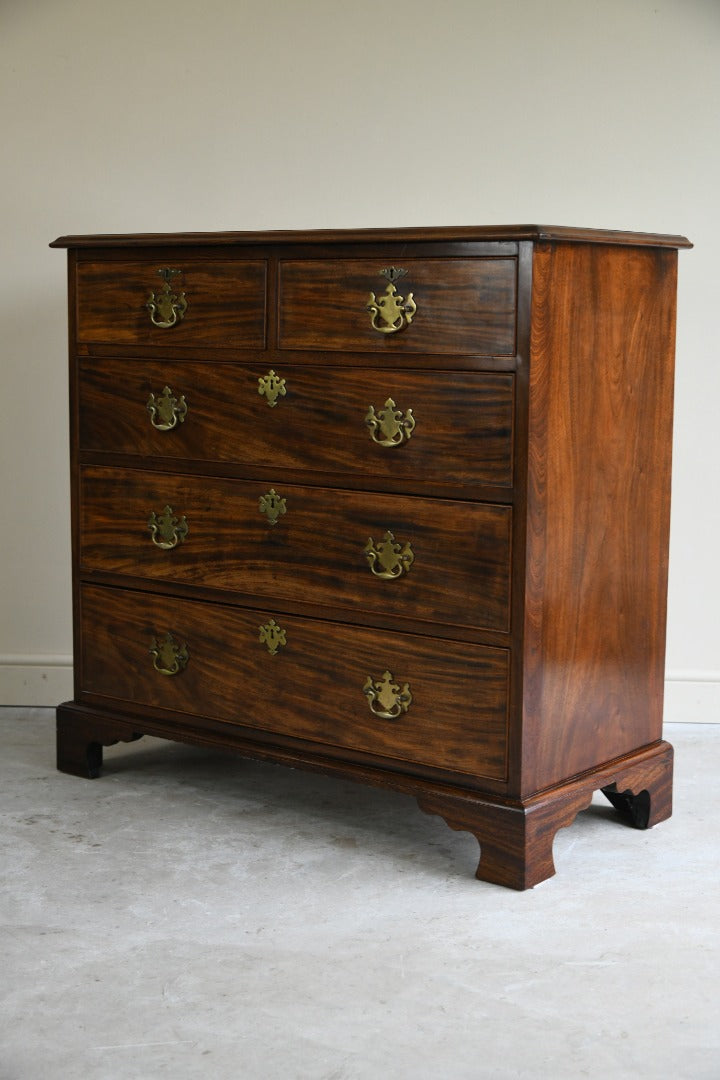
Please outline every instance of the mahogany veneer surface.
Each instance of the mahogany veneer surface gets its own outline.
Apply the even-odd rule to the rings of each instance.
[[[690,246],[683,237],[532,226],[482,228],[64,237],[53,245],[68,248],[76,696],[58,709],[58,766],[73,775],[98,776],[104,745],[153,734],[332,773],[415,794],[422,808],[477,836],[481,850],[478,878],[523,889],[554,873],[551,841],[599,789],[639,827],[651,826],[671,813],[672,749],[661,740],[669,517],[677,248]],[[376,315],[381,298],[401,304],[396,324]],[[167,279],[162,316],[155,305]]]
[[[280,489],[288,510],[273,525],[257,509],[266,487],[260,482],[89,467],[81,470],[81,566],[85,572],[95,570],[212,587],[275,599],[307,599],[352,613],[354,608],[369,607],[381,613],[390,630],[402,617],[509,630],[511,508],[504,506],[446,500],[439,509],[437,500],[376,493],[337,491],[286,484]],[[399,542],[412,537],[413,565],[395,582],[369,574],[365,548],[369,540],[380,541],[390,527]],[[187,522],[188,537],[171,551],[160,550],[152,541],[147,523],[150,512],[161,513],[167,503]]]
[[[361,478],[366,488],[368,474],[385,483],[400,482],[405,491],[424,491],[429,482],[467,494],[484,486],[511,487],[513,475],[514,374],[455,372],[450,380],[428,378],[425,372],[343,367],[283,368],[287,390],[280,404],[270,409],[258,392],[258,381],[272,369],[260,360],[251,368],[238,364],[213,364],[188,361],[86,358],[80,361],[79,448],[94,457],[100,452],[210,463],[298,471],[308,474],[333,472]],[[369,439],[365,417],[371,405],[380,411],[389,397],[404,411],[412,407],[416,428],[414,435],[391,453]],[[146,404],[151,393],[160,394],[166,385],[188,402],[188,421],[178,425],[171,438],[149,425]]]
[[[408,274],[398,282],[398,292],[421,291],[424,312],[411,334],[387,336],[373,329],[362,305],[348,304],[348,297],[364,295],[370,282],[371,291],[382,294],[387,283],[378,272],[376,259],[281,261],[279,269],[279,343],[282,348],[351,351],[431,352],[437,354],[513,354],[515,342],[516,284],[516,259],[456,259],[416,260],[404,257],[402,267]]]
[[[248,347],[262,348],[265,342],[266,266],[265,261],[245,260],[241,261],[201,260],[191,258],[183,262],[183,268],[172,281],[172,290],[187,296],[189,314],[172,327],[174,344],[188,344],[193,346]],[[77,284],[77,321],[79,342],[104,342],[112,344],[163,344],[166,331],[152,323],[144,306],[136,304],[138,295],[146,299],[150,292],[160,293],[163,281],[155,269],[155,277],[149,276],[147,261],[88,260],[79,265]]]

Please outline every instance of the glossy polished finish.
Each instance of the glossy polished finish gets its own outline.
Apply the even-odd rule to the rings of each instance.
[[[653,247],[688,248],[692,246],[685,236],[615,230],[593,229],[529,224],[529,225],[411,227],[393,229],[359,229],[315,230],[311,233],[293,230],[266,232],[181,233],[167,234],[158,233],[134,234],[131,239],[134,247],[152,246],[161,243],[169,246],[210,243],[216,246],[242,246],[271,243],[276,244],[390,244],[437,242],[448,244],[490,241],[498,243],[523,241],[566,241]],[[128,234],[64,235],[52,242],[50,247],[67,248],[128,247]]]
[[[590,769],[610,747],[617,756],[659,738],[663,699],[674,362],[676,267],[674,254],[657,250],[564,245],[555,250],[546,245],[535,251],[529,409],[529,463],[524,685],[525,745],[524,788],[541,789],[559,780],[558,759],[567,775]],[[552,728],[542,719],[553,715]]]
[[[352,614],[355,609],[377,610],[393,620],[430,617],[435,622],[508,630],[510,618],[510,564],[512,513],[507,506],[327,489],[285,485],[268,491],[255,482],[86,466],[81,471],[81,541],[80,564],[84,573],[120,574],[162,582],[193,585],[265,597],[267,603],[282,600],[309,601]],[[412,573],[402,580],[396,569],[388,582],[369,572],[368,561],[381,571],[380,553],[368,559],[368,541],[374,536],[379,544],[388,529],[412,545],[412,555],[399,556],[401,571],[412,566]],[[147,508],[168,502],[173,507],[181,542],[163,551],[149,541]],[[144,532],[145,543],[138,543],[138,533]]]
[[[357,750],[376,759],[390,759],[398,769],[405,762],[503,780],[506,773],[508,656],[506,650],[471,645],[439,651],[431,637],[361,628],[285,615],[274,608],[246,609],[88,585],[82,591],[84,699],[98,704],[109,700],[151,710],[180,731],[190,729],[200,701],[208,728],[222,742],[235,736],[253,738],[256,728],[304,740],[307,747],[338,756],[342,749]],[[387,667],[413,687],[414,707],[403,723],[377,724],[369,712],[363,690],[369,674],[379,678]],[[146,656],[158,637],[168,632],[191,656],[180,678],[159,680]],[[270,615],[285,632],[286,644],[274,657],[258,644],[259,628],[268,624]],[[471,746],[466,745],[469,726],[478,732]],[[136,722],[136,729],[147,730],[147,723]]]
[[[79,451],[95,462],[102,453],[178,460],[206,460],[236,468],[269,468],[327,474],[342,474],[346,484],[353,476],[365,488],[368,475],[407,491],[425,491],[428,484],[466,496],[483,486],[508,488],[512,485],[514,376],[508,373],[456,372],[447,380],[429,379],[425,372],[386,369],[309,367],[278,368],[276,374],[286,380],[286,393],[272,410],[257,390],[262,367],[154,359],[133,361],[104,357],[79,359]],[[151,425],[145,405],[152,394],[167,400],[163,387],[169,382],[171,405]],[[387,417],[388,399],[397,402],[401,416],[396,427]],[[368,422],[370,408],[386,427],[387,437]]]
[[[339,260],[289,260],[279,262],[279,342],[281,349],[307,349],[368,352],[393,350],[393,354],[430,352],[437,355],[490,354],[513,354],[515,350],[516,259],[403,260],[408,277],[402,279],[402,289],[412,290],[416,315],[399,307],[400,316],[394,314],[390,326],[401,331],[390,337],[377,333],[379,316],[368,317],[368,295],[381,271],[376,261],[367,259]],[[398,316],[403,324],[397,327]]]
[[[146,261],[110,260],[84,261],[79,268],[77,288],[78,322],[78,340],[84,343],[177,344],[214,346],[226,348],[264,347],[267,265],[262,261],[222,261],[208,262],[191,259],[180,261],[175,258],[171,287],[176,300],[154,301],[159,314],[153,317],[153,301],[148,299],[148,293],[155,285],[159,268]],[[138,307],[137,299],[141,292],[145,294],[143,304]]]
[[[423,809],[476,836],[482,849],[477,877],[513,888],[528,888],[554,873],[553,839],[600,790],[637,827],[653,826],[671,813],[672,748],[661,740],[677,249],[689,246],[685,238],[517,225],[499,228],[63,238],[54,245],[70,248],[70,342],[76,662],[76,698],[58,709],[58,765],[72,775],[98,776],[103,746],[148,734],[225,749],[411,793]],[[148,292],[161,269],[172,271],[162,327],[148,318]]]

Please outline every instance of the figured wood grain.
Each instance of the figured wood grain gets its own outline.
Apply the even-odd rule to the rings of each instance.
[[[80,567],[83,572],[102,571],[252,594],[272,602],[309,600],[333,611],[367,609],[381,613],[390,631],[402,617],[506,631],[509,627],[511,516],[510,507],[324,489],[277,483],[277,494],[286,499],[287,511],[272,525],[258,507],[269,486],[258,483],[141,471],[88,467],[81,470],[81,528]],[[389,530],[401,544],[411,543],[414,561],[407,572],[395,580],[384,580],[371,573],[364,551],[369,538],[379,544]],[[188,537],[171,550],[162,550],[153,543],[147,522],[151,512],[160,515],[166,505],[189,525]]]
[[[367,752],[375,755],[483,776],[504,778],[506,766],[508,653],[504,650],[448,642],[440,654],[431,638],[369,630],[285,616],[275,608],[247,610],[86,585],[82,592],[83,653],[82,658],[82,691],[105,696],[127,707],[135,702],[162,710],[163,714],[202,714],[230,723]],[[407,712],[394,721],[372,715],[363,688],[368,676],[379,680],[386,669],[410,688],[414,699]],[[186,669],[174,677],[155,672],[149,651],[156,636],[169,632],[190,651]],[[286,632],[287,644],[273,657],[259,640],[259,628],[273,616]]]
[[[174,253],[160,251],[155,258],[121,260],[85,258],[79,262],[77,272],[77,334],[79,342],[106,342],[131,345],[187,345],[262,349],[265,344],[266,322],[266,262],[262,260],[178,260]],[[159,294],[164,284],[156,270],[165,266],[182,271],[170,281],[173,294],[184,292],[187,305],[185,316],[170,328],[159,328],[152,323],[146,304],[151,293]]]
[[[583,245],[559,245],[536,248],[534,259],[530,375],[526,609],[525,613],[522,790],[535,791],[660,738],[662,718],[671,456],[676,252]]]
[[[415,260],[398,251],[395,264],[408,271],[395,285],[398,294],[406,298],[411,291],[418,309],[411,324],[398,332],[385,334],[373,329],[367,307],[371,290],[380,298],[389,284],[380,272],[387,264],[367,259],[283,260],[279,268],[279,346],[286,349],[347,350],[362,352],[461,354],[514,354],[515,346],[517,260],[505,258],[489,259]]]
[[[403,480],[409,490],[419,490],[428,483],[466,486],[469,494],[481,484],[508,488],[512,484],[513,450],[514,375],[464,372],[447,373],[324,367],[301,368],[274,363],[271,368],[286,381],[286,393],[272,409],[258,391],[258,379],[267,375],[272,365],[259,362],[251,366],[171,361],[82,358],[79,362],[80,449],[130,453],[149,458],[175,458],[323,472],[327,470],[370,478]],[[411,409],[416,425],[410,439],[398,447],[383,447],[372,441],[365,417],[370,406],[381,411],[389,397],[403,413]],[[171,431],[161,432],[152,427],[146,405],[151,394],[160,395],[165,385],[188,402],[188,416]]]
[[[77,775],[97,775],[104,745],[148,733],[341,775],[414,794],[424,808],[477,835],[481,845],[480,877],[519,889],[553,873],[552,838],[600,789],[635,825],[654,824],[671,812],[672,749],[660,741],[667,556],[676,249],[690,245],[681,237],[528,226],[482,228],[63,238],[55,246],[69,246],[71,415],[76,698],[58,709],[58,766]],[[185,320],[170,331],[152,328],[145,305],[158,265],[178,266],[193,277]],[[411,271],[397,285],[419,305],[413,323],[398,334],[380,335],[371,328],[366,301],[386,288],[377,271],[392,264]],[[387,528],[414,549],[411,573],[389,584],[373,579],[353,537],[380,539]],[[378,411],[389,396],[417,420],[411,441],[391,450],[373,445],[364,419],[370,404]],[[372,715],[362,688],[386,670],[413,690],[410,709],[392,721]],[[146,517],[169,504],[189,521],[188,541],[173,552],[152,548]],[[153,430],[145,403],[167,385],[189,402],[187,419],[168,434]],[[149,648],[168,631],[189,650],[188,666],[172,678],[154,671]],[[271,487],[288,500],[288,514],[273,527],[243,509]],[[286,380],[287,394],[273,410],[256,391],[270,368]],[[288,636],[275,657],[260,640],[260,625],[275,618]]]

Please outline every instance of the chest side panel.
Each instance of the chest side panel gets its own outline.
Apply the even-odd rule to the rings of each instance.
[[[582,245],[539,246],[534,256],[529,411],[528,492],[523,714],[523,789],[531,792],[657,740],[661,735],[668,547],[677,252],[663,250]]]

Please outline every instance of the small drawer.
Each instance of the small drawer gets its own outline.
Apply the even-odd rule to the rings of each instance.
[[[508,373],[422,372],[360,368],[240,366],[206,363],[82,358],[79,362],[80,449],[166,458],[223,462],[401,481],[408,491],[427,485],[463,487],[469,494],[481,485],[508,488],[512,486],[514,375]]]
[[[274,484],[93,467],[81,470],[81,516],[80,571],[101,571],[239,593],[243,595],[316,604],[351,613],[360,609],[379,614],[391,629],[400,618],[506,632],[509,628],[510,592],[511,509],[506,506],[317,488],[283,483],[281,476]]]
[[[79,342],[147,346],[185,346],[229,348],[264,348],[266,336],[266,262],[260,261],[186,259],[175,251],[151,260],[81,260],[77,269],[77,337]]]
[[[81,595],[82,646],[80,695],[100,696],[125,707],[145,706],[161,711],[163,717],[196,714],[200,702],[205,716],[239,726],[299,738],[326,747],[357,751],[380,758],[504,781],[507,762],[509,652],[502,649],[455,643],[286,616],[275,608],[246,610],[87,585]]]
[[[511,355],[515,354],[516,322],[517,266],[515,258],[435,259],[406,259],[399,255],[397,265],[389,266],[376,260],[288,260],[280,263],[279,292],[279,344],[282,349],[343,351],[365,353],[459,355]]]

